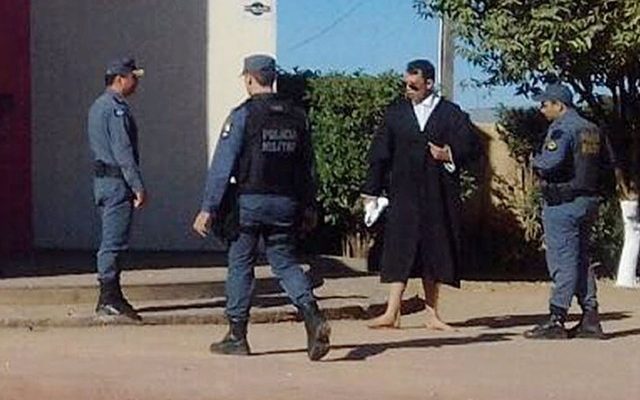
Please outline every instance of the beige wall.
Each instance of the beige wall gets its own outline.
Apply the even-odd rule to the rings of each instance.
[[[208,107],[208,133],[210,156],[215,146],[220,130],[229,112],[246,97],[242,80],[239,75],[242,69],[242,61],[247,54],[257,53],[276,55],[276,0],[263,0],[262,3],[270,7],[271,11],[260,16],[256,16],[244,10],[244,6],[252,4],[255,0],[232,1],[237,5],[230,7],[228,1],[212,0],[210,4],[208,31],[209,37],[214,39],[209,41],[208,48],[208,78],[207,93],[210,100]]]
[[[248,16],[243,10],[247,1],[225,0],[32,0],[31,30],[32,66],[32,119],[34,246],[51,248],[96,248],[98,241],[98,220],[92,201],[90,160],[86,130],[86,110],[103,89],[102,77],[106,63],[116,55],[134,55],[147,72],[131,102],[140,130],[141,169],[150,197],[149,205],[136,215],[133,229],[132,248],[172,250],[199,249],[216,245],[195,238],[190,229],[192,219],[199,206],[210,152],[225,114],[243,95],[238,77],[242,58],[246,52],[259,50],[275,54],[275,10],[263,17]]]

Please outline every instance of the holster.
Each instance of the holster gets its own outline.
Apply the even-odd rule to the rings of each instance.
[[[561,186],[553,184],[547,184],[542,186],[541,190],[543,198],[549,206],[554,206],[573,201],[576,197],[572,189],[565,186]]]
[[[120,167],[115,165],[108,164],[100,160],[96,160],[93,165],[94,176],[100,178],[107,177],[120,178],[124,178]]]
[[[228,241],[233,241],[237,239],[240,231],[239,210],[239,203],[238,198],[239,196],[237,184],[229,184],[226,190],[216,215],[216,220],[212,227],[213,234],[221,239]]]

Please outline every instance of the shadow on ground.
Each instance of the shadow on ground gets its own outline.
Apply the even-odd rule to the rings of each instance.
[[[37,277],[95,273],[95,255],[94,251],[76,250],[38,250],[27,254],[15,255],[7,259],[0,259],[0,278]],[[227,262],[226,252],[181,252],[177,251],[167,252],[159,252],[131,251],[122,256],[121,263],[123,271],[132,270],[181,268],[194,268],[227,267]],[[362,276],[369,274],[365,271],[356,270],[338,258],[322,256],[303,256],[300,261],[310,264],[312,277],[316,284],[324,279]],[[268,263],[263,255],[257,259],[260,266]]]
[[[350,344],[331,346],[332,350],[347,349],[352,349],[343,357],[325,360],[325,362],[354,361],[363,361],[370,357],[376,356],[381,354],[388,350],[415,348],[423,348],[466,345],[476,343],[480,343],[497,342],[511,340],[510,337],[515,336],[515,333],[488,333],[475,336],[465,337],[432,338],[414,339],[395,342],[386,342],[362,344]],[[306,352],[306,349],[291,349],[289,350],[279,350],[254,353],[252,354],[256,356],[261,355],[276,355],[302,352]]]
[[[509,328],[513,327],[534,325],[546,320],[549,314],[531,314],[529,315],[507,315],[483,317],[469,319],[465,321],[449,323],[452,327],[485,327],[491,329]],[[631,312],[613,312],[601,313],[600,317],[602,321],[613,321],[626,319],[631,317]],[[567,320],[571,322],[580,320],[580,314],[570,314]]]
[[[388,350],[418,348],[437,348],[447,346],[454,346],[469,345],[479,343],[490,343],[510,341],[515,337],[520,337],[521,333],[509,332],[499,332],[495,333],[483,333],[478,335],[461,337],[427,338],[388,342],[361,344],[348,344],[332,346],[331,350],[350,349],[348,353],[343,357],[326,359],[324,362],[358,361],[363,361],[371,357],[377,356]],[[605,340],[621,339],[626,337],[640,335],[640,328],[605,333]],[[304,353],[307,349],[295,349],[275,350],[253,353],[254,356],[277,355],[295,353]],[[610,320],[622,319],[628,317],[628,313],[609,313],[604,315]],[[522,322],[531,320],[538,315],[530,315]],[[521,324],[513,324],[507,326],[516,326]],[[580,339],[568,339],[571,340],[582,340]]]

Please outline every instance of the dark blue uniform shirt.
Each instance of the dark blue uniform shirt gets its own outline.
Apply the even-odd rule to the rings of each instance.
[[[542,178],[547,178],[553,176],[564,164],[567,159],[572,156],[577,140],[577,135],[586,122],[574,109],[568,109],[564,115],[552,122],[548,129],[542,151],[534,157],[533,164],[533,168],[537,170]]]
[[[122,95],[108,88],[101,96],[97,98],[90,108],[88,119],[88,133],[90,145],[94,160],[120,167],[124,178],[129,187],[136,192],[144,190],[142,179],[139,167],[138,140],[137,127],[128,104]]]
[[[232,175],[234,166],[239,156],[241,150],[245,129],[247,114],[247,107],[243,104],[233,110],[225,122],[216,147],[210,166],[206,183],[201,209],[203,211],[215,213],[218,209]]]

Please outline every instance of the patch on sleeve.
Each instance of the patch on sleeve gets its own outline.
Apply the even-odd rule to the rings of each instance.
[[[546,150],[551,151],[556,151],[558,147],[557,142],[554,140],[550,140],[546,142],[545,146]]]
[[[554,141],[560,139],[564,133],[563,131],[559,129],[556,129],[552,131],[550,135],[550,139]]]
[[[117,117],[121,117],[125,115],[125,110],[120,108],[116,108],[114,111],[115,116]]]
[[[221,137],[224,139],[228,137],[230,133],[232,125],[231,120],[231,116],[232,115],[228,116],[223,125],[222,131],[221,133]]]

